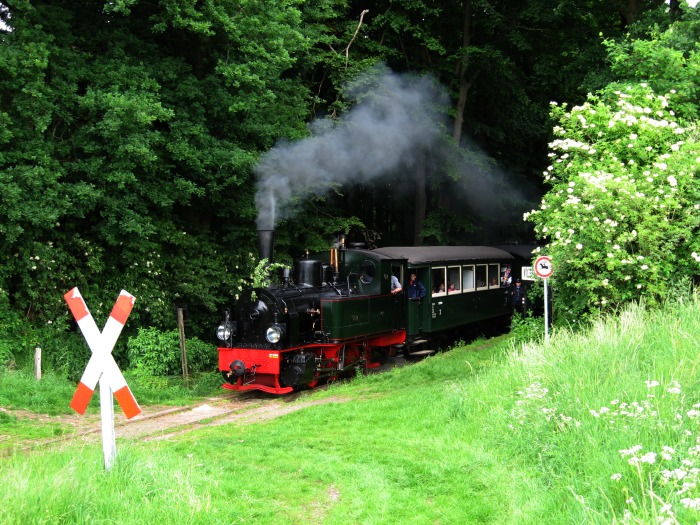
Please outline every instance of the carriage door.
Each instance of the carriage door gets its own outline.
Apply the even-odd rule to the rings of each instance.
[[[408,287],[408,282],[411,272],[415,272],[417,276],[417,280],[421,282],[426,289],[426,295],[423,299],[417,300],[407,300],[408,305],[407,310],[408,314],[407,333],[408,336],[414,336],[423,332],[424,326],[428,326],[425,318],[430,307],[431,283],[429,268],[409,268],[406,272],[406,282]],[[408,294],[405,295],[408,299]]]

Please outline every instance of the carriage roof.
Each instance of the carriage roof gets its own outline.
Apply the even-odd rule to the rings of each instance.
[[[372,250],[373,254],[393,259],[407,259],[410,265],[438,264],[451,262],[472,261],[513,260],[513,255],[501,249],[488,246],[421,246],[419,247],[385,247]]]
[[[536,257],[537,252],[536,251],[539,246],[534,244],[525,244],[521,245],[513,244],[506,245],[496,245],[495,247],[502,249],[515,256],[529,261]]]

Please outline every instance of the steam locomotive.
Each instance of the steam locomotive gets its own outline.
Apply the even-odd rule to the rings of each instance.
[[[223,388],[237,391],[258,390],[274,394],[285,394],[299,389],[316,386],[320,380],[330,380],[359,369],[377,367],[387,357],[400,352],[407,356],[420,352],[424,345],[445,334],[496,320],[505,322],[512,313],[508,304],[508,290],[500,285],[501,276],[513,261],[513,255],[502,249],[484,246],[388,247],[370,250],[346,246],[342,242],[327,252],[314,254],[294,262],[293,269],[284,269],[280,284],[245,291],[232,310],[226,310],[218,330],[218,365],[225,381]],[[405,284],[413,272],[428,291],[422,299],[408,299]],[[263,230],[259,232],[261,258],[272,259],[274,231]],[[391,293],[392,274],[405,286],[401,293]]]

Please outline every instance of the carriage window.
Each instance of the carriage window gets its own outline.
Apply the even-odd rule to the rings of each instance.
[[[446,268],[442,267],[443,268],[432,268],[432,277],[433,295],[438,295],[445,294],[446,272]]]
[[[499,264],[490,264],[488,268],[488,280],[490,288],[500,287],[499,279],[500,277]]]
[[[484,265],[476,265],[476,283],[477,289],[483,289],[487,287],[487,265],[483,264]]]
[[[447,293],[458,293],[461,289],[461,284],[460,267],[449,267],[448,270],[447,289]]]
[[[462,276],[462,288],[465,292],[469,291],[473,291],[475,287],[475,275],[474,266],[464,266]]]
[[[361,281],[365,284],[369,284],[373,281],[375,276],[376,270],[375,264],[369,260],[365,260],[360,267],[360,277]]]

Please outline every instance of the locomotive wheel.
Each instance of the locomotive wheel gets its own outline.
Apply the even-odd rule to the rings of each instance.
[[[318,380],[315,380],[308,383],[307,382],[307,387],[311,388],[315,388],[317,386],[318,382]]]

